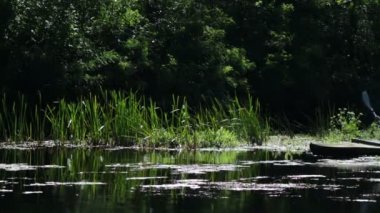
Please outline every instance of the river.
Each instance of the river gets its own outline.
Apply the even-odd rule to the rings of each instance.
[[[325,159],[306,153],[295,154],[295,153],[261,149],[215,150],[192,151],[168,150],[144,150],[124,148],[75,148],[51,147],[47,148],[0,149],[0,212],[92,212],[213,212],[266,212],[275,213],[306,212],[310,213],[325,212],[343,213],[358,212],[378,212],[380,208],[380,157],[364,157],[349,159]]]

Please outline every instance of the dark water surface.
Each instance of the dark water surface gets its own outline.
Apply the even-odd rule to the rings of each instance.
[[[326,212],[380,212],[380,157],[367,157],[341,160],[321,159],[306,154],[294,155],[272,151],[259,150],[231,151],[146,151],[126,149],[96,149],[41,148],[30,150],[0,149],[0,212],[113,212],[271,212],[276,213],[305,212],[309,213]]]

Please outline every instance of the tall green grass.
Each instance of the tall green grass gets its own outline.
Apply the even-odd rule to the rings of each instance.
[[[39,140],[43,140],[45,137],[45,126],[46,120],[40,103],[33,106],[27,104],[23,95],[18,95],[18,101],[10,101],[4,93],[1,100],[0,115],[0,138],[5,141],[16,141]]]
[[[156,147],[199,147],[212,146],[221,147],[260,142],[264,141],[269,133],[269,124],[260,116],[260,104],[251,97],[243,102],[236,98],[228,102],[222,102],[215,100],[209,106],[192,109],[188,104],[186,98],[173,97],[170,111],[164,111],[152,100],[141,97],[132,92],[126,93],[118,91],[104,91],[100,96],[92,95],[74,102],[63,99],[56,103],[43,107],[39,104],[31,107],[27,104],[23,96],[20,96],[18,101],[10,103],[5,95],[3,96],[0,117],[0,139],[8,141],[19,141],[52,139],[57,141],[82,144],[110,144],[133,145]]]

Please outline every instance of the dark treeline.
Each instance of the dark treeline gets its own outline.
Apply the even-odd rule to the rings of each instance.
[[[31,97],[40,91],[45,99],[51,101],[61,97],[74,97],[103,89],[131,90],[140,92],[164,103],[173,94],[187,97],[193,104],[209,98],[227,99],[232,96],[251,94],[260,100],[264,109],[273,114],[285,114],[291,119],[301,120],[312,117],[316,106],[337,105],[359,105],[360,90],[367,89],[374,98],[380,95],[380,13],[380,1],[376,0],[221,0],[126,0],[0,0],[0,89],[7,93],[19,92]]]

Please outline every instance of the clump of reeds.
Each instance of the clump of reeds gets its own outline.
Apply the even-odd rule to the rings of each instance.
[[[18,101],[10,101],[4,93],[1,100],[0,115],[0,138],[4,141],[16,141],[39,140],[43,140],[45,137],[45,124],[46,120],[41,109],[40,103],[33,106],[27,104],[23,95],[18,95]]]
[[[188,104],[186,98],[173,97],[171,110],[165,112],[152,100],[139,97],[133,92],[127,93],[114,91],[110,92],[105,91],[99,96],[91,95],[74,102],[67,101],[63,99],[54,104],[47,105],[44,109],[39,105],[29,108],[25,102],[24,97],[20,96],[19,101],[9,104],[3,95],[0,117],[1,139],[14,141],[37,140],[43,140],[48,138],[63,142],[94,144],[110,144],[137,145],[155,147],[159,146],[170,147],[199,147],[212,146],[217,147],[234,146],[242,143],[259,142],[264,141],[268,133],[269,128],[267,122],[261,118],[259,104],[249,96],[244,105],[237,98],[225,103],[216,100],[208,107],[202,107],[193,111]]]

